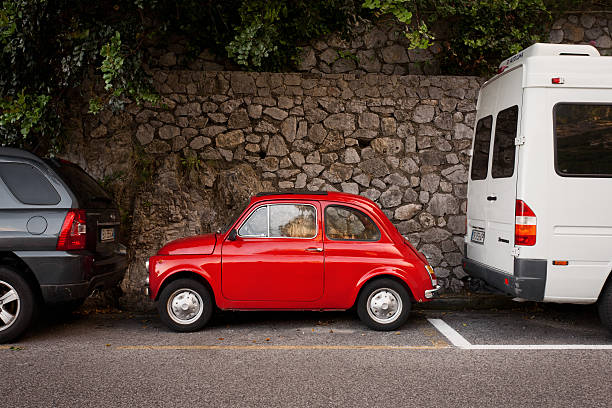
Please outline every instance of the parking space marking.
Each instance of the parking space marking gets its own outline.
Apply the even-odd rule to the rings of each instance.
[[[225,345],[157,345],[134,345],[132,346],[117,346],[116,350],[435,350],[449,348],[448,345],[418,346],[400,346],[378,345]]]
[[[470,342],[468,341],[455,330],[445,322],[441,319],[428,318],[427,320],[443,335],[456,347],[464,349],[472,346]]]
[[[509,345],[473,345],[454,329],[441,319],[428,318],[427,320],[457,348],[473,350],[612,350],[612,345],[593,345],[571,344],[564,345],[562,344],[541,344],[531,345],[527,344]]]

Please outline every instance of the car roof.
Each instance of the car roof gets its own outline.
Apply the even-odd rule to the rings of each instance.
[[[369,207],[377,205],[367,198],[357,195],[343,192],[325,191],[315,191],[311,192],[307,191],[294,191],[292,192],[266,192],[260,193],[251,198],[251,203],[263,201],[282,200],[305,200],[328,201],[334,201],[348,203],[361,204]]]

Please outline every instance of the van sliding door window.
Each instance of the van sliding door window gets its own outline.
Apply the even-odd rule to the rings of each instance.
[[[492,116],[487,116],[479,120],[476,126],[474,149],[472,160],[471,179],[474,180],[484,180],[487,176],[489,155],[491,138],[492,120]]]
[[[555,154],[555,165],[557,173],[562,176],[577,176],[608,177],[612,176],[612,105],[578,104],[561,103],[554,106]]]
[[[515,154],[515,140],[517,131],[518,115],[518,106],[515,105],[499,112],[497,116],[493,149],[492,178],[501,178],[510,177],[514,174]]]

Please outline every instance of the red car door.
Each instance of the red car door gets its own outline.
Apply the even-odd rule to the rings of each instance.
[[[225,298],[236,301],[315,301],[323,295],[324,285],[324,257],[321,224],[320,205],[317,201],[283,202],[262,203],[251,209],[244,221],[236,227],[237,235],[234,241],[226,239],[222,248],[222,291]]]

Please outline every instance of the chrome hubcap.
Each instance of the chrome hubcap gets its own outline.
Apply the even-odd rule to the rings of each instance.
[[[184,325],[190,324],[198,320],[203,311],[202,307],[203,303],[201,297],[197,292],[190,289],[179,289],[170,296],[167,303],[168,314],[173,321],[179,324]]]
[[[11,285],[4,281],[0,280],[0,331],[7,329],[15,322],[19,314],[21,302],[16,290]]]
[[[397,292],[389,288],[379,288],[370,294],[367,301],[367,310],[370,317],[378,323],[387,324],[394,322],[400,315],[403,307],[401,298]]]

